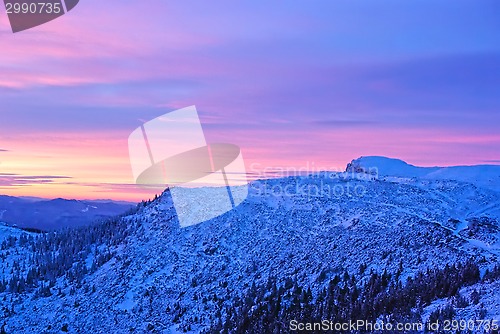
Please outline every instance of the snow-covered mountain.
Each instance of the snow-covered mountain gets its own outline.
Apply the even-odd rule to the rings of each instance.
[[[337,314],[336,307],[358,307],[358,311],[380,308],[382,301],[390,299],[397,306],[396,296],[399,292],[411,310],[411,317],[423,322],[446,316],[450,307],[456,319],[500,319],[500,271],[498,267],[500,252],[500,193],[459,180],[436,179],[399,174],[397,178],[376,178],[350,173],[323,172],[307,176],[253,181],[250,186],[249,197],[240,205],[223,215],[198,225],[180,229],[169,191],[165,192],[156,200],[139,205],[135,212],[91,226],[45,234],[20,236],[14,244],[2,244],[0,248],[0,316],[5,322],[4,330],[8,333],[58,333],[62,332],[117,333],[239,332],[253,333],[270,332],[279,327],[282,332],[289,332],[288,323],[274,323],[273,318],[283,322],[291,316],[308,317]],[[385,312],[381,309],[370,316],[387,318],[401,316],[400,309]],[[351,306],[339,300],[347,293],[353,302]],[[378,303],[378,308],[370,304],[372,299]],[[186,189],[186,193],[200,190]]]
[[[416,167],[401,160],[378,156],[366,156],[353,160],[347,167],[347,172],[364,172],[376,174],[380,177],[387,177],[418,178],[434,180],[453,180],[471,183],[477,186],[488,188],[493,190],[500,191],[500,165],[494,165],[455,166],[447,167]]]

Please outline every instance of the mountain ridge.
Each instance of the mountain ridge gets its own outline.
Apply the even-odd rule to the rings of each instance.
[[[403,160],[381,156],[363,156],[353,160],[346,166],[346,172],[375,174],[380,177],[419,178],[433,180],[453,180],[470,183],[480,187],[486,188],[500,192],[500,165],[489,164],[454,166],[440,167],[436,166],[432,167],[422,167],[409,164]]]

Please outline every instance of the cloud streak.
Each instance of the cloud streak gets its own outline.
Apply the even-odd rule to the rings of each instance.
[[[64,176],[48,175],[21,175],[9,173],[0,173],[0,187],[23,187],[44,184],[53,183],[66,179],[71,179],[71,177]]]

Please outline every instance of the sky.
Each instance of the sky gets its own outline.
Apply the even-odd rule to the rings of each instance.
[[[500,3],[496,1],[332,1],[236,1],[82,0],[71,12],[47,24],[17,34],[12,34],[4,9],[0,10],[0,194],[54,198],[138,200],[149,198],[152,191],[137,188],[131,169],[127,141],[130,134],[144,123],[177,109],[196,104],[207,142],[234,143],[241,148],[247,172],[254,174],[267,168],[343,169],[348,162],[360,156],[379,155],[402,159],[412,164],[424,166],[440,166],[500,163]]]

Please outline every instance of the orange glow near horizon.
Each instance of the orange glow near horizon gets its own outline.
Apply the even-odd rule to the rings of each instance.
[[[7,195],[18,196],[30,196],[46,198],[61,197],[75,199],[104,199],[123,200],[136,202],[144,199],[148,199],[155,194],[133,185],[126,148],[117,136],[72,134],[62,134],[50,135],[42,135],[22,138],[15,141],[3,140],[2,145],[9,147],[9,151],[3,152],[0,158],[0,174],[15,174],[13,185],[0,187],[0,192]],[[28,181],[23,181],[23,177],[27,177]],[[36,176],[40,179],[30,180]],[[18,177],[22,182],[16,181]]]
[[[67,133],[26,135],[2,140],[1,146],[9,149],[0,153],[0,177],[11,177],[11,184],[0,184],[0,193],[13,196],[29,196],[45,198],[92,199],[109,199],[136,202],[149,199],[161,191],[157,189],[144,189],[134,184],[129,161],[126,132],[108,133]],[[351,160],[363,155],[382,155],[399,158],[413,164],[427,166],[458,164],[457,159],[445,161],[451,157],[441,157],[440,161],[432,162],[450,142],[455,142],[461,138],[450,134],[433,137],[431,133],[418,130],[391,133],[401,138],[404,133],[406,140],[389,146],[391,139],[384,130],[360,131],[345,130],[332,133],[312,134],[308,141],[300,140],[301,136],[290,136],[297,138],[296,142],[279,142],[271,149],[264,140],[251,141],[241,146],[249,178],[254,178],[256,174],[265,177],[272,177],[272,173],[265,173],[277,169],[307,171],[325,170],[342,171]],[[482,139],[476,136],[471,138],[463,137],[464,143],[473,144],[479,141],[500,141],[498,137],[486,136]],[[295,155],[292,150],[287,154],[287,146],[296,145],[309,155]],[[417,159],[424,151],[429,160]],[[437,143],[430,150],[425,141]],[[467,160],[460,156],[460,164],[468,164]],[[349,136],[354,139],[347,143],[342,139]],[[471,155],[468,158],[472,164],[477,157]],[[275,150],[282,153],[278,156],[274,155]],[[405,154],[398,154],[406,150]]]

